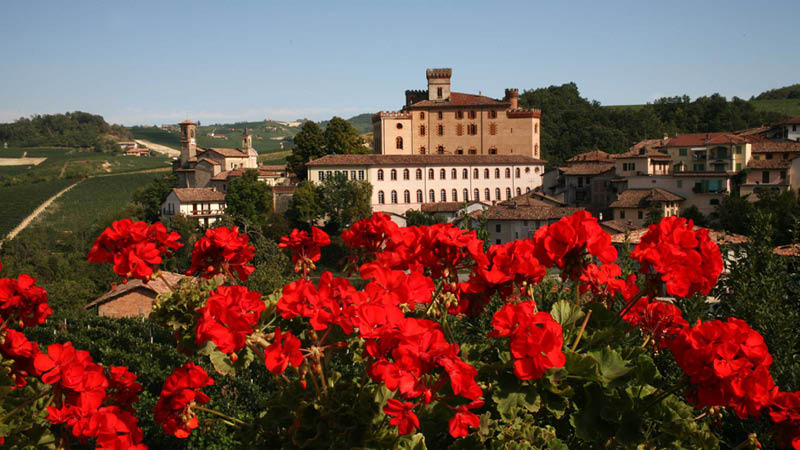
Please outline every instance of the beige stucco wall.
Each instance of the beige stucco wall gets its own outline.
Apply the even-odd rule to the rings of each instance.
[[[726,171],[733,171],[737,172],[745,169],[752,155],[752,146],[748,142],[747,144],[731,145],[713,145],[693,147],[671,147],[667,149],[671,159],[673,167],[680,162],[684,163],[685,171],[694,171],[695,164],[703,164],[703,171],[714,171],[715,167],[713,161],[710,157],[711,151],[719,147],[726,148],[727,156],[723,159],[726,163]],[[706,151],[706,160],[694,160],[692,154],[699,152]],[[681,155],[681,149],[686,149],[686,156]]]
[[[717,205],[721,202],[723,197],[730,194],[731,190],[731,186],[730,179],[724,176],[718,177],[711,175],[700,175],[696,176],[640,176],[628,177],[627,182],[627,188],[632,189],[641,189],[660,188],[681,196],[687,199],[680,204],[681,211],[692,206],[696,206],[703,214],[707,215],[715,211]],[[703,180],[721,180],[723,189],[722,193],[694,193],[693,188],[696,181],[701,181]]]

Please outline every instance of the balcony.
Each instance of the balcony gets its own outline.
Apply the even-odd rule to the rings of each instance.
[[[192,210],[189,215],[191,217],[218,216],[224,214],[224,209],[216,209],[214,210]]]

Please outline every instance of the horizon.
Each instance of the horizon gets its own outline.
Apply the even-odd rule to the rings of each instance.
[[[489,9],[476,2],[459,3],[457,7],[410,2],[399,5],[343,4],[265,4],[247,1],[232,8],[202,1],[185,4],[143,2],[122,5],[13,2],[0,20],[0,37],[11,44],[0,50],[0,122],[10,122],[22,117],[79,110],[103,116],[108,122],[127,126],[173,124],[188,118],[205,124],[263,120],[294,121],[303,118],[318,121],[402,108],[405,89],[425,89],[425,68],[451,66],[453,90],[502,98],[505,87],[528,90],[575,82],[583,97],[610,106],[648,103],[662,97],[689,95],[692,99],[713,94],[747,99],[764,91],[799,83],[800,62],[790,56],[800,52],[800,40],[793,39],[791,14],[777,15],[773,12],[794,5],[786,0],[763,7],[742,1],[696,4],[682,1],[663,5],[616,2],[600,6],[587,2],[565,5],[512,2]],[[420,34],[419,18],[424,14],[435,27]]]

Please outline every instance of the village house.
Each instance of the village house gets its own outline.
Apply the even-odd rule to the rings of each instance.
[[[702,133],[680,134],[670,139],[665,143],[664,148],[668,154],[672,165],[672,173],[691,172],[739,172],[746,168],[751,156],[751,145],[746,138],[732,133],[720,133]]]
[[[86,310],[96,309],[99,316],[116,318],[125,317],[148,317],[152,310],[152,306],[156,298],[160,294],[171,292],[169,285],[175,286],[185,276],[177,273],[162,271],[162,276],[167,280],[168,286],[160,276],[146,283],[138,279],[128,280],[127,283],[113,285],[111,290],[97,299],[84,306]]]
[[[225,195],[213,188],[173,188],[162,205],[161,212],[164,217],[171,217],[179,214],[189,218],[196,219],[199,225],[206,227],[213,224],[224,215],[225,207]]]
[[[319,184],[328,177],[340,174],[352,180],[368,181],[372,186],[371,205],[374,211],[403,215],[408,209],[420,210],[423,203],[468,202],[472,201],[490,204],[529,192],[541,186],[544,161],[523,155],[370,155],[327,155],[307,163],[309,180]]]
[[[532,191],[502,202],[489,207],[486,211],[472,213],[471,217],[476,221],[481,214],[485,220],[489,237],[488,242],[498,244],[532,237],[536,230],[540,227],[554,223],[560,219],[569,216],[583,208],[567,207],[564,202],[539,192]]]
[[[541,110],[521,109],[518,104],[519,89],[506,89],[504,98],[500,100],[481,95],[451,92],[452,69],[427,69],[428,90],[409,90],[405,91],[406,103],[400,111],[373,114],[374,151],[378,153],[390,155],[521,155],[538,159],[540,155],[540,132]]]
[[[649,209],[656,208],[661,217],[678,216],[680,211],[680,205],[685,199],[682,197],[660,188],[653,188],[649,189],[628,189],[619,194],[618,198],[610,205],[613,211],[611,219],[627,221],[636,226],[642,226],[646,224],[648,218],[647,215]]]
[[[765,134],[768,138],[775,139],[781,139],[800,142],[800,117],[794,117],[778,123],[772,126]]]

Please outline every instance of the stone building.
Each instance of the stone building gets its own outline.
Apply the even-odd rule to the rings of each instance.
[[[613,215],[610,219],[625,221],[629,222],[637,226],[644,226],[647,221],[647,210],[653,207],[658,208],[662,217],[678,216],[680,211],[680,203],[686,199],[661,188],[655,188],[651,189],[629,189],[622,192],[614,202],[610,205],[613,211]]]
[[[148,317],[152,309],[152,305],[158,295],[172,291],[160,277],[145,283],[140,280],[130,280],[126,283],[113,286],[109,292],[83,307],[88,310],[96,308],[99,316],[118,318],[123,317]],[[162,272],[168,283],[174,286],[185,276],[180,274],[169,272]]]
[[[520,155],[538,159],[540,155],[540,131],[541,111],[533,109],[520,109],[518,105],[519,93],[517,89],[506,89],[504,98],[499,100],[487,96],[455,92],[451,90],[452,69],[428,69],[426,73],[428,84],[428,90],[407,90],[405,106],[399,111],[373,114],[374,152],[386,155]]]
[[[173,165],[173,171],[177,174],[179,186],[189,188],[199,188],[208,187],[214,178],[225,172],[229,172],[237,169],[258,168],[257,153],[252,146],[252,136],[246,130],[242,135],[242,147],[238,149],[222,148],[211,148],[205,149],[198,147],[196,143],[197,131],[197,124],[188,120],[180,123],[181,143],[181,150],[180,157]]]

